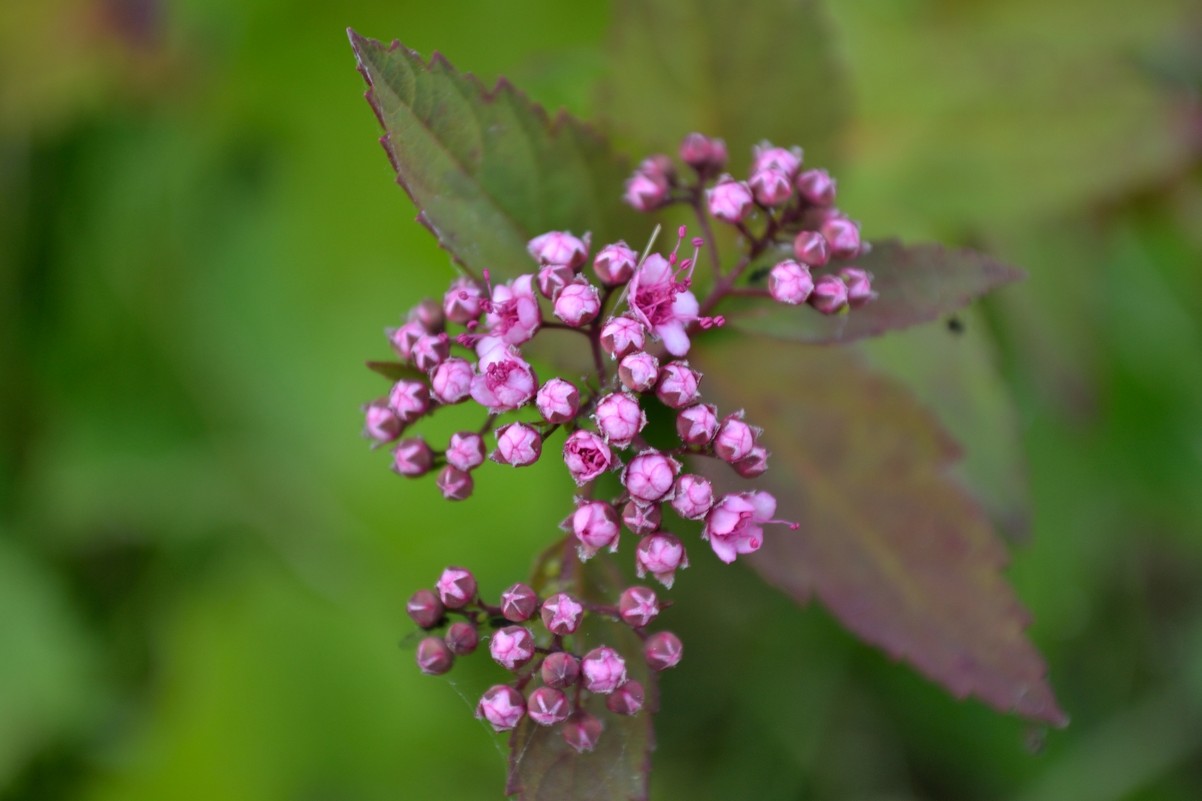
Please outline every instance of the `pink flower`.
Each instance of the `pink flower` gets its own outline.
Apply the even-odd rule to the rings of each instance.
[[[573,384],[560,378],[552,378],[539,389],[536,396],[535,402],[540,414],[547,422],[557,424],[566,422],[575,418],[579,405],[579,392]]]
[[[595,716],[583,711],[578,711],[564,724],[561,730],[564,739],[570,747],[579,753],[593,752],[604,728],[602,721]]]
[[[680,465],[676,460],[655,450],[647,450],[635,457],[623,471],[622,482],[633,499],[637,502],[648,504],[663,500],[670,496]]]
[[[827,264],[830,258],[830,247],[823,235],[817,231],[803,230],[795,237],[793,245],[794,253],[798,261],[811,267],[821,267]]]
[[[458,469],[467,472],[482,464],[485,455],[483,439],[480,435],[473,432],[460,432],[452,435],[445,456],[448,463]]]
[[[443,303],[443,309],[447,319],[457,323],[463,324],[478,318],[483,309],[484,293],[474,281],[465,277],[460,277],[453,282],[444,296]]]
[[[601,330],[601,346],[612,358],[620,359],[634,352],[641,351],[645,344],[645,329],[642,323],[628,316],[625,315],[608,319]]]
[[[394,329],[386,329],[386,333],[393,348],[402,361],[409,362],[414,342],[420,337],[429,333],[425,326],[415,320],[411,320]]]
[[[553,634],[560,635],[566,635],[574,633],[578,628],[583,618],[584,609],[581,603],[567,593],[557,593],[546,599],[542,605],[540,614],[545,627]]]
[[[638,254],[623,241],[607,245],[598,253],[593,262],[593,269],[600,281],[607,286],[613,286],[625,283],[630,279],[637,265]]]
[[[701,173],[713,174],[720,170],[726,165],[728,155],[724,139],[711,138],[699,133],[690,133],[683,140],[679,150],[679,155],[682,161],[693,167]]]
[[[516,422],[501,427],[496,431],[497,447],[491,458],[498,463],[519,467],[531,465],[537,461],[541,455],[542,439],[538,431],[527,424]]]
[[[640,586],[631,586],[623,591],[619,600],[619,614],[623,621],[635,628],[645,627],[659,615],[660,609],[656,593],[648,588]]]
[[[867,271],[857,267],[844,267],[839,272],[839,277],[843,279],[848,288],[847,293],[848,305],[852,308],[857,308],[867,303],[876,297],[876,293],[872,289],[872,275]]]
[[[463,500],[471,496],[474,486],[474,481],[469,473],[448,464],[439,473],[436,482],[445,499],[453,501]]]
[[[482,697],[476,708],[476,717],[487,720],[497,732],[514,729],[526,714],[525,702],[520,693],[512,687],[505,685],[494,685]]]
[[[678,636],[669,631],[660,631],[650,636],[644,643],[644,656],[649,667],[658,672],[676,666],[681,660],[683,653],[683,645]]]
[[[392,451],[393,461],[392,468],[394,472],[407,477],[416,477],[426,474],[432,467],[433,454],[427,443],[422,438],[410,438],[400,441]]]
[[[831,275],[823,275],[815,283],[814,289],[808,300],[808,304],[823,314],[832,315],[844,310],[848,304],[848,287],[839,277]]]
[[[853,258],[859,254],[861,249],[861,241],[859,227],[854,221],[841,216],[832,216],[821,225],[821,233],[830,246],[831,257],[835,259],[842,259]]]
[[[716,504],[707,516],[702,537],[708,539],[714,552],[723,562],[732,563],[738,555],[753,553],[761,547],[763,540],[763,524],[770,522],[776,510],[776,500],[769,492],[758,491],[726,495]]]
[[[690,368],[687,362],[678,362],[674,361],[664,365],[661,369],[656,390],[657,397],[668,407],[674,409],[680,409],[693,403],[700,398],[699,385],[701,374]]]
[[[811,169],[802,172],[797,176],[796,185],[802,196],[809,202],[818,206],[829,206],[834,201],[836,193],[836,183],[825,169]]]
[[[649,534],[658,530],[662,522],[662,513],[658,504],[644,504],[631,500],[626,503],[622,511],[622,521],[631,532],[640,535]]]
[[[713,444],[715,454],[724,461],[732,464],[748,456],[756,443],[758,437],[762,430],[757,427],[750,426],[743,419],[743,413],[740,411],[725,418],[721,423]]]
[[[650,389],[657,383],[659,371],[659,361],[655,356],[645,351],[635,351],[624,356],[619,363],[619,377],[623,385],[628,389],[634,392],[642,392]]]
[[[514,670],[522,666],[534,656],[535,645],[532,635],[525,627],[515,625],[503,628],[495,632],[490,641],[489,648],[492,658],[499,664],[509,670]]]
[[[769,169],[775,169],[784,173],[791,178],[795,176],[801,165],[804,152],[798,147],[787,149],[773,146],[767,142],[763,142],[754,148],[753,172]]]
[[[614,392],[605,396],[598,402],[594,417],[598,430],[610,444],[622,448],[627,447],[647,423],[646,416],[635,399],[629,395],[622,392]]]
[[[804,302],[813,290],[814,282],[808,267],[792,260],[787,260],[774,265],[769,274],[769,291],[773,299],[782,303],[794,305]]]
[[[473,372],[471,365],[464,359],[456,357],[450,357],[437,366],[431,374],[431,395],[442,404],[455,404],[465,400],[470,397]]]
[[[403,379],[395,384],[389,393],[388,404],[402,423],[408,424],[425,414],[430,405],[429,390],[425,384],[418,381]]]
[[[522,344],[533,337],[541,323],[541,314],[533,283],[534,276],[525,273],[507,284],[494,286],[490,308],[485,317],[489,332],[476,343],[476,352],[482,358],[499,346]]]
[[[479,403],[495,413],[517,409],[533,397],[537,388],[537,379],[530,365],[521,358],[516,348],[510,346],[491,350],[478,361],[478,374],[472,379],[471,396]]]
[[[564,528],[569,528],[579,542],[579,554],[582,561],[586,561],[603,548],[608,548],[611,553],[617,550],[620,531],[619,517],[611,504],[601,501],[582,502],[566,522]]]
[[[751,176],[748,183],[754,194],[756,200],[765,205],[771,206],[780,204],[789,199],[793,188],[789,175],[780,169],[770,167],[764,169],[756,170]]]
[[[568,436],[563,447],[563,455],[566,466],[578,486],[586,484],[611,468],[615,462],[611,450],[601,437],[591,431],[577,430]]]
[[[716,415],[716,407],[709,404],[696,404],[682,410],[678,415],[676,421],[676,430],[683,443],[693,447],[705,446],[712,441],[716,434],[719,426],[719,421]]]
[[[536,689],[531,693],[527,702],[527,712],[531,719],[542,726],[552,726],[567,719],[571,711],[571,705],[563,692],[552,687],[544,686]]]
[[[618,653],[608,646],[601,646],[590,651],[583,657],[581,665],[585,689],[592,693],[603,694],[611,693],[626,681],[626,670],[625,661]]]
[[[735,180],[729,176],[725,176],[713,187],[706,190],[707,207],[711,215],[717,219],[730,223],[738,223],[750,212],[754,205],[752,192],[747,183]]]
[[[446,608],[453,609],[462,608],[476,597],[477,583],[472,573],[466,569],[452,566],[446,568],[442,573],[436,584],[436,589],[442,603]]]
[[[541,265],[562,265],[574,269],[582,265],[587,257],[587,242],[565,231],[552,231],[536,237],[528,243],[528,253]]]
[[[364,435],[378,444],[389,442],[399,437],[404,427],[402,421],[384,400],[376,400],[364,407],[365,420]]]
[[[623,197],[624,201],[637,211],[646,212],[659,207],[667,200],[669,189],[668,182],[661,177],[638,170],[627,180]]]
[[[712,507],[714,500],[714,493],[711,483],[706,479],[700,476],[692,474],[686,474],[679,477],[674,496],[671,502],[673,509],[684,518],[695,520],[705,517]]]
[[[675,570],[688,567],[687,554],[679,538],[669,532],[661,532],[643,537],[636,550],[636,574],[641,578],[650,573],[669,590],[674,582]]]
[[[686,330],[687,324],[698,318],[699,306],[696,298],[687,288],[687,282],[675,280],[672,265],[660,255],[652,253],[635,273],[628,287],[628,301],[630,309],[637,319],[662,340],[669,353],[678,357],[687,354],[690,345]]]
[[[554,303],[554,315],[571,327],[580,327],[592,321],[600,311],[601,305],[598,290],[582,278],[565,285],[559,292]]]

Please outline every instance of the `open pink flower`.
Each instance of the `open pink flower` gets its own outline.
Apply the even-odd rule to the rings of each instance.
[[[478,374],[473,377],[471,387],[471,397],[494,413],[516,409],[530,400],[538,388],[537,379],[530,365],[521,358],[516,348],[509,346],[491,350],[479,360]]]
[[[524,274],[508,283],[495,286],[492,293],[491,306],[485,318],[488,328],[488,334],[480,339],[476,346],[476,352],[482,358],[501,345],[520,345],[533,337],[542,321],[540,309],[535,292],[534,275]]]
[[[676,280],[673,267],[664,257],[652,253],[635,273],[628,287],[630,309],[637,319],[663,341],[668,352],[677,357],[687,354],[690,344],[685,327],[698,317],[699,305],[695,296],[687,288],[686,282]]]
[[[770,493],[762,491],[726,495],[712,509],[706,518],[703,535],[708,540],[715,553],[723,562],[732,563],[739,554],[753,553],[761,547],[763,540],[763,524],[771,522],[776,509],[776,500]]]

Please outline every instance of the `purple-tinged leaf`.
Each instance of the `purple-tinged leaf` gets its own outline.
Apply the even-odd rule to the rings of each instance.
[[[614,6],[610,48],[611,71],[603,89],[604,110],[612,127],[642,144],[674,154],[682,136],[693,130],[726,139],[734,170],[746,169],[752,145],[766,139],[783,146],[802,145],[813,164],[830,166],[839,146],[838,136],[846,120],[851,92],[835,55],[834,41],[825,15],[815,0],[770,0],[751,7],[743,0],[619,0]]]
[[[521,801],[643,801],[647,798],[651,752],[654,748],[653,712],[658,709],[656,677],[642,658],[642,641],[628,626],[590,613],[580,633],[575,635],[577,655],[602,644],[611,646],[625,658],[628,678],[642,683],[646,694],[645,708],[632,717],[617,716],[607,710],[603,698],[591,695],[585,707],[602,721],[605,727],[594,751],[581,754],[572,749],[562,737],[561,727],[542,727],[525,718],[510,739],[510,768],[506,792]],[[603,553],[582,566],[575,557],[574,540],[567,538],[548,549],[539,559],[530,584],[542,595],[565,590],[596,603],[612,604],[625,583],[611,558]]]
[[[394,382],[404,379],[425,381],[427,377],[425,373],[409,365],[394,361],[374,361],[368,360],[365,365],[372,371]]]
[[[976,696],[993,707],[1057,726],[1067,722],[1045,678],[1046,665],[1024,633],[1029,618],[1001,574],[1008,556],[979,506],[946,473],[959,454],[956,444],[903,388],[864,369],[854,354],[842,349],[806,348],[755,338],[701,340],[690,356],[706,374],[707,393],[723,408],[745,407],[748,420],[765,428],[762,441],[771,452],[769,472],[756,481],[777,495],[779,517],[799,521],[799,532],[777,527],[766,534],[762,551],[748,560],[763,577],[802,604],[816,595],[850,631],[910,664],[958,697]],[[732,471],[698,465],[725,482]]]
[[[553,118],[502,78],[491,90],[469,74],[458,73],[439,53],[427,61],[395,41],[391,47],[349,31],[350,40],[369,88],[367,97],[386,133],[381,140],[402,185],[419,209],[418,217],[463,267],[476,274],[487,268],[499,277],[510,277],[535,268],[525,246],[532,237],[551,230],[570,230],[579,235],[590,231],[598,242],[633,236],[650,228],[619,202],[626,171],[601,137],[562,111]]]
[[[732,298],[717,308],[735,328],[778,338],[813,344],[852,341],[938,319],[996,288],[1023,278],[1024,272],[969,249],[949,249],[937,244],[904,245],[890,240],[873,244],[871,252],[853,261],[873,274],[873,288],[879,296],[866,305],[845,314],[825,316],[806,306],[790,306],[777,303],[768,298]]]

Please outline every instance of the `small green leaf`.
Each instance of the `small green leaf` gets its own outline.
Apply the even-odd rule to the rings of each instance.
[[[427,378],[426,374],[414,367],[396,361],[376,361],[368,360],[365,365],[372,371],[394,382],[404,379],[409,379],[425,381]]]
[[[778,497],[778,516],[802,524],[797,533],[779,527],[767,534],[762,551],[748,561],[768,581],[802,604],[816,595],[850,631],[910,664],[958,697],[975,696],[996,708],[1059,726],[1067,721],[1045,679],[1045,663],[1023,633],[1029,619],[1000,573],[1008,557],[979,506],[946,473],[958,456],[957,445],[901,386],[869,372],[845,349],[801,348],[769,340],[724,338],[702,343],[689,355],[707,375],[707,392],[723,408],[745,407],[749,420],[764,427],[763,442],[771,453],[769,472],[756,481]],[[730,470],[700,467],[729,485]]]
[[[788,306],[765,299],[735,298],[733,303],[725,303],[718,308],[736,328],[777,338],[809,343],[847,342],[938,319],[996,288],[1022,278],[1024,272],[968,249],[949,250],[938,244],[903,245],[895,240],[873,243],[872,251],[854,262],[874,274],[873,288],[879,296],[867,305],[846,314],[825,316],[806,306]]]
[[[628,678],[642,684],[646,694],[645,708],[632,718],[609,713],[602,698],[591,694],[585,707],[602,721],[605,727],[594,752],[578,753],[567,744],[559,727],[542,727],[525,718],[514,732],[510,742],[510,769],[506,791],[521,801],[642,801],[647,798],[651,751],[655,748],[652,714],[657,710],[656,677],[642,658],[642,641],[628,625],[589,614],[580,633],[574,636],[579,654],[603,644],[611,646],[625,658]],[[610,556],[602,554],[582,566],[575,558],[573,540],[567,538],[548,549],[538,560],[531,584],[541,594],[565,590],[596,603],[612,604],[625,583]]]
[[[550,230],[570,230],[579,235],[589,232],[600,242],[635,236],[651,227],[619,202],[627,171],[600,136],[562,111],[553,118],[503,79],[490,90],[469,74],[458,73],[439,53],[427,61],[395,41],[390,47],[350,31],[350,40],[369,89],[366,95],[386,133],[381,140],[402,185],[419,209],[418,218],[463,267],[477,274],[487,268],[500,277],[512,276],[534,267],[525,246],[532,237]]]
[[[825,16],[813,0],[774,0],[750,6],[742,0],[620,0],[615,4],[613,29],[610,38],[611,70],[603,91],[603,107],[611,127],[640,143],[673,153],[683,135],[693,130],[725,138],[734,164],[745,165],[751,146],[765,139],[782,146],[801,145],[810,155],[810,163],[829,164],[837,154],[837,136],[845,121],[850,93],[835,55]]]

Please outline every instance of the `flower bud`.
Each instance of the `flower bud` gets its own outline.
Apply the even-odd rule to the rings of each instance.
[[[506,685],[495,685],[485,692],[476,708],[476,717],[487,720],[497,732],[514,729],[525,715],[525,701],[517,690]]]
[[[416,654],[416,661],[421,671],[428,675],[440,675],[449,671],[453,665],[454,656],[442,639],[436,636],[432,636],[422,639],[418,646]]]
[[[367,405],[363,409],[365,417],[364,436],[380,444],[390,442],[398,438],[403,430],[403,423],[385,400],[376,400]]]
[[[420,438],[411,438],[400,441],[392,450],[392,470],[398,474],[408,477],[417,477],[429,472],[432,466],[433,455],[431,450],[424,440]]]
[[[475,598],[477,590],[477,583],[472,573],[466,569],[452,566],[445,569],[436,584],[436,589],[443,605],[449,609],[456,609],[463,608]]]
[[[594,750],[604,728],[602,721],[598,718],[584,711],[578,711],[561,727],[562,735],[569,746],[579,753],[590,752]]]
[[[836,194],[836,183],[825,169],[809,169],[801,172],[797,177],[796,185],[802,197],[810,203],[819,206],[829,206],[834,202]]]
[[[661,402],[670,408],[680,409],[697,401],[700,396],[699,389],[700,373],[690,368],[686,361],[672,361],[665,365],[660,370],[656,393]]]
[[[791,260],[787,260],[774,265],[769,274],[769,291],[772,298],[778,302],[794,305],[804,302],[813,290],[814,281],[810,273],[809,267]]]
[[[574,269],[583,264],[587,257],[587,243],[567,232],[558,232],[554,231],[537,236],[528,243],[528,252],[541,265],[564,265]]]
[[[633,352],[622,358],[619,364],[619,377],[624,386],[634,392],[641,392],[651,389],[658,379],[659,363],[656,357],[644,351]]]
[[[473,432],[459,432],[452,435],[445,457],[448,464],[466,473],[482,464],[485,454],[483,439],[480,435]]]
[[[538,606],[539,601],[538,596],[530,586],[519,582],[506,589],[500,596],[502,615],[508,620],[515,623],[521,623],[532,617]]]
[[[627,447],[646,424],[647,419],[637,400],[622,392],[614,392],[603,397],[599,402],[593,417],[599,432],[610,444],[620,448]]]
[[[830,258],[830,247],[824,236],[820,232],[809,230],[803,230],[797,234],[792,245],[795,256],[799,262],[810,267],[821,267],[827,264]]]
[[[577,430],[568,436],[563,447],[563,457],[570,474],[578,486],[583,486],[611,468],[615,464],[611,450],[601,437],[591,431]]]
[[[640,169],[635,171],[626,182],[623,197],[624,201],[637,211],[646,212],[653,210],[665,204],[668,199],[670,186],[666,179],[646,172]]]
[[[446,333],[423,335],[415,341],[411,351],[411,360],[418,369],[427,372],[433,369],[449,357],[450,349],[450,341]]]
[[[716,407],[709,404],[697,404],[683,409],[676,417],[676,430],[683,443],[692,447],[701,447],[710,443],[716,435],[719,425],[719,421],[716,415]]]
[[[679,663],[683,654],[683,646],[679,638],[673,633],[666,631],[661,631],[650,636],[644,643],[644,656],[649,667],[653,670],[659,672],[675,666]]]
[[[558,688],[565,688],[575,684],[580,674],[580,664],[577,658],[566,652],[559,651],[549,654],[544,660],[541,667],[541,676],[543,683],[549,687]]]
[[[671,503],[674,510],[682,517],[686,519],[696,520],[704,518],[714,503],[714,494],[712,485],[708,480],[700,476],[692,474],[684,474],[677,479],[675,493]]]
[[[738,223],[753,209],[753,198],[751,188],[744,182],[736,181],[729,176],[724,176],[716,186],[706,190],[707,207],[711,215],[717,219],[730,223]]]
[[[872,275],[861,268],[855,267],[846,267],[839,270],[839,276],[847,286],[847,295],[848,305],[852,308],[859,308],[875,298],[876,294],[871,288]]]
[[[620,531],[618,516],[612,505],[602,501],[587,501],[580,504],[565,524],[569,527],[579,543],[579,553],[581,561],[586,561],[603,548],[607,548],[612,552],[617,550]]]
[[[505,627],[494,632],[489,644],[489,651],[494,661],[509,670],[516,670],[528,662],[533,656],[535,652],[535,644],[532,634],[524,627],[515,625]]]
[[[601,330],[601,345],[604,351],[613,358],[620,359],[632,353],[642,350],[645,344],[646,331],[642,323],[628,316],[623,315],[609,319]]]
[[[451,652],[459,656],[470,654],[476,650],[479,640],[478,634],[475,626],[464,621],[456,621],[449,626],[444,640]]]
[[[576,274],[574,270],[566,265],[546,265],[539,270],[536,280],[540,293],[548,299],[554,300],[563,288],[573,281]]]
[[[567,422],[575,418],[579,407],[579,393],[575,386],[567,381],[560,378],[552,378],[538,390],[535,400],[535,404],[540,414],[548,423],[559,424]]]
[[[632,276],[637,265],[638,254],[623,241],[607,245],[599,251],[593,262],[593,269],[599,280],[606,286],[616,286],[628,282]]]
[[[660,532],[645,537],[640,541],[636,551],[636,574],[641,578],[650,573],[669,590],[674,582],[675,570],[687,568],[688,564],[686,551],[679,538],[667,532]]]
[[[608,646],[600,646],[587,653],[582,659],[581,668],[585,689],[596,694],[609,694],[626,681],[626,673],[625,662],[619,654]]]
[[[596,288],[581,278],[563,287],[554,303],[554,315],[571,327],[581,327],[596,318],[601,308],[599,293]]]
[[[622,473],[621,480],[634,501],[648,504],[657,502],[669,495],[680,467],[680,463],[666,455],[654,450],[649,450],[641,453],[628,464]]]
[[[533,721],[542,726],[551,726],[566,720],[571,712],[571,705],[562,690],[547,686],[537,688],[531,693],[527,701],[527,713]]]
[[[429,393],[425,384],[419,381],[403,379],[395,383],[389,393],[388,404],[403,423],[408,424],[413,422],[426,413],[430,404]]]
[[[542,439],[538,431],[532,427],[523,423],[509,423],[496,431],[497,447],[492,456],[493,460],[499,463],[518,467],[531,465],[541,457]]]
[[[485,294],[481,287],[469,278],[461,277],[454,280],[443,298],[443,310],[447,319],[455,323],[464,324],[477,319],[483,310]]]
[[[828,275],[823,275],[815,283],[814,290],[807,302],[814,308],[824,314],[830,315],[838,313],[847,307],[847,286],[838,276]]]
[[[464,401],[469,397],[474,373],[472,367],[466,360],[456,357],[450,357],[438,365],[431,374],[431,396],[441,403],[449,405]]]
[[[724,461],[734,463],[749,455],[755,444],[758,431],[743,421],[741,412],[729,416],[722,421],[714,441],[713,447],[716,455]]]
[[[411,309],[408,315],[408,320],[420,323],[427,332],[434,333],[441,332],[445,325],[445,319],[441,306],[432,299],[426,298],[421,301]]]
[[[675,179],[676,172],[674,163],[668,156],[663,154],[655,154],[645,158],[640,164],[637,170],[656,180],[669,184]]]
[[[744,478],[755,478],[766,472],[768,468],[768,451],[761,445],[756,444],[746,457],[736,462],[732,465],[736,473]]]
[[[448,464],[440,471],[436,483],[443,496],[446,500],[457,501],[467,499],[471,495],[474,488],[474,481],[469,473]]]
[[[628,680],[606,698],[606,706],[613,713],[626,716],[632,716],[636,714],[643,708],[645,696],[644,689],[638,681]]]
[[[420,337],[430,333],[419,321],[411,320],[394,329],[386,329],[386,334],[393,349],[401,360],[406,362],[410,361],[413,344]]]
[[[578,628],[583,618],[584,609],[581,603],[567,593],[557,593],[544,600],[540,612],[541,618],[546,628],[553,634],[562,636],[574,633]]]
[[[793,188],[789,175],[783,171],[775,168],[767,168],[754,171],[751,175],[748,184],[751,189],[756,200],[765,206],[774,206],[782,203],[789,199],[792,194]]]
[[[706,175],[716,174],[724,168],[728,159],[727,149],[723,139],[711,138],[699,133],[690,133],[683,139],[679,152],[681,160],[695,169],[699,174]]]
[[[412,595],[406,605],[406,612],[417,625],[424,629],[432,628],[441,622],[445,613],[445,608],[438,596],[428,589],[420,589]]]
[[[773,146],[767,142],[762,142],[753,149],[753,172],[769,169],[775,169],[780,171],[790,178],[796,175],[801,165],[803,157],[803,152],[801,148],[795,147],[787,149]]]
[[[658,530],[662,521],[662,514],[658,504],[645,505],[631,500],[624,506],[622,514],[623,522],[629,530],[638,535],[648,534]]]
[[[641,586],[631,586],[624,590],[619,599],[619,613],[623,621],[635,628],[645,627],[657,617],[660,611],[657,594],[652,590]]]
[[[853,258],[860,254],[861,244],[859,226],[851,220],[841,216],[835,216],[824,221],[821,227],[821,233],[830,246],[830,254],[832,259],[842,259]]]

